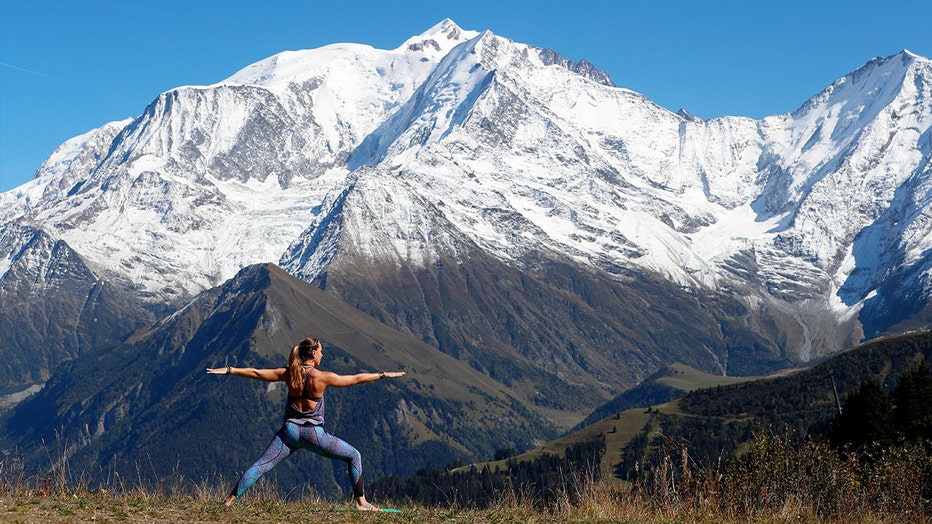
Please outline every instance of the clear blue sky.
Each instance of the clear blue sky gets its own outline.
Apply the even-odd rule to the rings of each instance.
[[[484,30],[524,43],[552,48],[572,60],[586,59],[610,74],[617,85],[638,91],[673,112],[682,107],[705,119],[730,114],[757,118],[792,111],[829,84],[877,56],[887,56],[905,49],[932,58],[932,8],[927,0],[847,1],[791,0],[756,1],[584,0],[561,2],[542,0],[403,1],[305,0],[0,0],[0,191],[6,191],[31,179],[39,165],[65,140],[115,120],[138,116],[155,97],[173,87],[216,83],[249,64],[285,50],[310,49],[337,42],[356,42],[390,50],[448,17],[465,29]]]

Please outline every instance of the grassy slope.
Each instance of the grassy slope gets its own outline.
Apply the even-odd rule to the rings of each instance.
[[[790,390],[803,388],[811,397],[811,391],[821,391],[821,396],[812,400],[813,405],[802,410],[811,409],[817,405],[834,405],[827,382],[827,371],[834,369],[841,396],[855,388],[860,381],[876,375],[885,379],[901,372],[924,356],[927,362],[932,360],[932,332],[915,332],[896,336],[881,337],[836,355],[805,370],[785,370],[767,377],[726,377],[709,375],[680,364],[671,365],[654,379],[658,383],[687,392],[707,393],[705,401],[717,405],[730,396],[748,395],[751,388],[763,400],[776,396],[782,399]],[[592,441],[604,435],[606,442],[606,453],[603,459],[603,469],[619,463],[623,447],[650,422],[652,417],[659,414],[695,417],[700,416],[684,412],[680,407],[681,398],[648,408],[635,408],[614,414],[566,436],[519,455],[516,460],[531,460],[545,453],[562,454],[573,444]],[[747,406],[736,413],[724,413],[724,418],[731,421],[753,419],[761,416],[763,408],[747,401]],[[484,466],[506,468],[505,460],[478,464],[480,468]],[[812,381],[825,384],[819,388],[812,387]],[[741,384],[760,380],[760,385]],[[721,392],[713,388],[723,386]]]
[[[696,389],[728,385],[747,381],[760,379],[762,377],[732,377],[707,374],[685,365],[679,364],[674,364],[667,367],[667,371],[664,376],[658,378],[656,381],[662,384],[687,392],[692,391]]]
[[[603,468],[620,462],[622,450],[634,436],[641,432],[652,416],[645,407],[628,410],[603,419],[580,430],[523,453],[516,457],[518,461],[531,460],[545,454],[563,455],[566,449],[575,444],[593,441],[601,435],[605,435],[606,453],[603,459]],[[701,388],[729,385],[758,379],[761,377],[729,377],[707,374],[681,364],[670,365],[664,374],[655,380],[660,383],[686,392]],[[652,408],[658,412],[669,414],[681,414],[676,400]],[[493,470],[506,467],[506,460],[476,464],[480,469],[488,465]]]

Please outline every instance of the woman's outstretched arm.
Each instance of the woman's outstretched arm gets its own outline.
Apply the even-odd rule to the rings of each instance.
[[[340,375],[330,372],[325,372],[321,374],[321,378],[325,385],[337,387],[345,387],[358,384],[362,384],[372,382],[384,378],[395,378],[403,376],[407,372],[389,372],[367,373],[361,373],[353,375]]]
[[[229,366],[218,368],[207,368],[206,371],[209,374],[224,374],[247,378],[252,378],[270,382],[281,381],[287,368],[268,369],[246,368],[237,368]]]

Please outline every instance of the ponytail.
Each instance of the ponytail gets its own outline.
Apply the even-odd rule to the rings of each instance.
[[[321,346],[320,342],[315,338],[305,338],[300,344],[293,347],[289,355],[287,370],[288,374],[287,382],[290,388],[296,390],[301,389],[304,379],[304,372],[302,365],[304,361],[312,359],[316,351],[320,350]]]
[[[290,388],[296,390],[301,388],[303,380],[301,362],[299,355],[299,346],[295,345],[292,349],[289,355],[287,368],[288,374],[288,379],[287,381]]]

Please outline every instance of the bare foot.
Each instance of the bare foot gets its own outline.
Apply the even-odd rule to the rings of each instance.
[[[367,501],[364,496],[359,498],[355,499],[355,506],[357,510],[362,511],[379,511],[379,508],[378,508]]]
[[[230,506],[235,499],[237,497],[233,494],[232,494],[228,496],[224,502],[225,507],[226,506]]]

